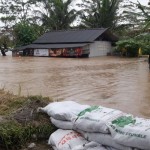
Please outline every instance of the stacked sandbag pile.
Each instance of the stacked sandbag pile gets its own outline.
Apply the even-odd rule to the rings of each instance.
[[[103,148],[107,149],[113,149],[110,147],[112,147],[118,150],[133,150],[137,149],[146,150],[150,150],[150,120],[143,119],[139,118],[136,118],[129,114],[124,113],[121,111],[103,107],[99,106],[93,106],[91,107],[87,105],[81,105],[77,103],[71,101],[67,101],[65,102],[58,102],[52,103],[45,107],[40,109],[40,110],[45,112],[49,115],[51,116],[51,120],[53,124],[57,127],[61,129],[72,130],[72,129],[81,133],[84,138],[88,141],[93,141],[95,144],[95,142],[99,145]],[[56,145],[56,142],[55,144],[56,150],[59,150]],[[105,146],[106,147],[102,147],[101,145]],[[51,141],[50,143],[53,145]]]
[[[51,135],[49,139],[48,143],[51,144],[54,150],[116,150],[114,149],[110,149],[112,148],[107,149],[107,147],[105,147],[99,144],[94,142],[90,142],[85,139],[81,134],[75,131],[71,130],[65,130],[59,129]]]
[[[73,129],[73,118],[76,118],[79,113],[84,110],[90,107],[89,105],[81,105],[75,102],[71,101],[66,101],[62,102],[56,102],[48,104],[46,107],[37,109],[39,110],[39,111],[47,113],[51,118],[50,118],[52,123],[58,128],[63,129],[71,129],[69,130]]]
[[[118,110],[111,109],[99,106],[93,106],[86,109],[78,114],[77,118],[74,123],[74,129],[80,132],[83,131],[82,133],[84,137],[90,141],[94,141],[103,145],[107,145],[108,146],[113,147],[120,150],[132,150],[133,148],[124,145],[118,144],[120,143],[115,142],[110,133],[108,123],[117,118],[123,116],[128,115]]]
[[[129,146],[136,147],[143,150],[150,150],[150,121],[149,119],[145,119],[136,117],[134,118],[123,116],[113,121],[109,124],[109,128],[111,133],[111,135],[116,142],[121,144],[124,145]],[[123,122],[125,123],[120,123]]]

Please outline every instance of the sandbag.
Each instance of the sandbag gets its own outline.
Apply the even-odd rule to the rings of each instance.
[[[134,118],[131,116],[123,116],[109,123],[109,126],[111,134],[114,140],[118,143],[128,146],[139,148],[145,150],[150,150],[150,120],[146,119],[138,118]]]
[[[85,143],[84,150],[107,150],[106,147],[103,146],[95,142],[90,142],[86,144]]]
[[[58,129],[57,131],[52,134],[51,135],[49,139],[48,144],[50,144],[58,150],[70,150],[74,149],[79,146],[86,145],[84,144],[88,143],[88,141],[84,139],[84,138],[81,134],[76,132],[72,130],[66,130]]]
[[[53,124],[58,128],[66,130],[72,130],[73,128],[73,123],[70,121],[68,121],[58,120],[51,117],[50,119],[52,123]]]
[[[107,125],[107,122],[109,122],[121,116],[126,115],[126,114],[118,110],[116,110],[99,106],[93,106],[84,110],[78,114],[78,118],[75,120],[74,125],[74,129],[79,130],[77,129],[82,130],[88,132],[92,132],[109,133],[109,129]]]
[[[110,134],[93,133],[86,133],[85,131],[84,135],[82,131],[82,134],[85,138],[86,139],[89,141],[93,141],[106,146],[112,147],[119,150],[133,150],[133,148],[122,145],[119,144],[115,142],[113,138],[112,138]]]
[[[72,130],[63,130],[59,129],[51,135],[49,139],[48,144],[51,144],[54,150],[116,150],[118,149],[114,149],[110,147],[106,147],[101,145],[101,144],[94,142],[90,142],[86,140],[85,139],[81,134]]]
[[[48,115],[58,120],[66,120],[70,121],[73,119],[71,118],[76,118],[78,113],[91,106],[87,105],[81,105],[75,102],[71,101],[65,101],[63,102],[54,102],[47,105],[46,107],[42,108],[38,108],[39,111],[47,113]]]
[[[93,142],[90,142],[84,145],[77,146],[74,148],[70,150],[118,150],[110,147],[105,147],[97,143]],[[54,145],[53,148],[54,150],[58,150]]]
[[[81,145],[76,147],[73,149],[71,150],[107,150],[107,148],[95,142],[90,142],[86,144],[81,146]],[[110,148],[110,150],[111,150],[111,149]]]

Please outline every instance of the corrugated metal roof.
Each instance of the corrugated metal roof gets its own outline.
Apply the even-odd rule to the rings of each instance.
[[[78,47],[82,47],[88,44],[89,43],[83,43],[81,44],[32,44],[27,46],[26,48],[42,49],[56,48],[69,48]]]
[[[97,29],[93,29],[79,30],[74,30],[58,31],[52,31],[44,34],[44,35],[40,37],[35,41],[32,43],[79,43],[92,42],[106,31],[107,31],[107,29],[101,28]]]

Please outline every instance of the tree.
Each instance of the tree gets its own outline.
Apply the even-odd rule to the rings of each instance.
[[[31,43],[35,40],[36,40],[38,36],[38,31],[37,33],[38,27],[39,26],[32,25],[26,22],[21,22],[17,24],[16,24],[14,28],[14,33],[16,42],[16,46],[22,46],[27,45]]]
[[[13,5],[11,0],[5,1],[7,0],[1,0],[0,11],[1,17],[0,18],[4,25],[4,27],[6,30],[12,26],[12,25],[15,21],[16,17],[15,16],[14,7],[11,5]]]
[[[150,7],[142,5],[141,5],[139,1],[136,3],[129,1],[131,0],[126,0],[121,6],[122,10],[123,10],[121,15],[120,16],[120,22],[118,26],[122,26],[121,31],[123,31],[123,36],[124,35],[125,35],[124,33],[126,33],[127,36],[132,37],[137,36],[137,35],[142,33],[146,28],[147,30],[150,24]],[[125,32],[126,30],[128,32]],[[118,29],[119,31],[119,28]]]
[[[139,9],[139,11],[140,9],[144,17],[144,29],[148,29],[150,26],[150,7],[148,6],[144,6],[139,3],[141,2],[138,2],[138,5],[137,5]],[[150,1],[149,2],[150,4]]]
[[[70,7],[73,0],[65,0],[67,1],[61,0],[48,0],[42,1],[44,0],[38,0],[39,2],[43,4],[44,9],[43,13],[42,11],[37,11],[41,14],[41,18],[42,24],[47,30],[56,30],[69,29],[74,20],[76,19],[77,15],[76,11],[75,9],[71,9],[71,7]]]
[[[6,0],[8,1],[4,0],[1,0],[0,11],[1,16],[0,18],[1,20],[4,24],[4,28],[6,29],[10,28],[18,22],[22,21],[26,21],[32,16],[29,14],[33,14],[31,12],[32,2],[29,1],[31,0]]]
[[[100,27],[106,28],[111,27],[109,28],[114,28],[116,26],[117,20],[117,13],[118,7],[121,1],[121,0],[88,0],[84,0],[82,4],[80,5],[78,5],[84,9],[81,12],[81,16],[82,22],[80,23],[86,27],[93,28],[102,28]]]
[[[11,41],[8,35],[3,35],[2,37],[1,35],[0,42],[0,49],[3,56],[7,56],[6,55],[5,53],[8,48],[8,46],[12,45],[11,44]]]
[[[29,23],[31,19],[29,18],[32,18],[32,13],[31,8],[33,4],[30,0],[1,0],[0,3],[0,17],[1,15],[0,19],[3,23],[3,35],[8,35],[8,34],[10,35],[15,39],[13,30],[14,26],[19,26],[18,23],[19,22],[27,22]],[[15,43],[16,45],[16,41],[14,40],[14,45]],[[16,39],[20,40],[19,38]],[[24,32],[23,30],[22,32]]]

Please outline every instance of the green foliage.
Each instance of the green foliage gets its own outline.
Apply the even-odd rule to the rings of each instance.
[[[7,150],[17,150],[21,149],[21,147],[25,145],[29,140],[32,140],[33,136],[36,137],[36,140],[43,140],[48,139],[51,133],[55,131],[54,125],[53,127],[50,123],[45,124],[41,124],[37,126],[30,124],[26,126],[22,126],[22,125],[16,122],[12,121],[10,122],[0,124],[0,147]]]
[[[135,3],[131,1],[127,0],[123,0],[125,1],[122,3],[121,2],[120,10],[122,10],[122,12],[119,17],[119,24],[117,24],[117,28],[114,30],[116,31],[118,35],[122,36],[122,38],[128,37],[129,38],[133,38],[135,36],[139,35],[139,34],[144,32],[149,29],[150,25],[150,6],[143,5],[138,1]]]
[[[4,47],[2,46],[6,45],[7,48],[12,46],[12,42],[9,37],[8,35],[2,35],[0,38],[0,46]]]
[[[134,38],[136,42],[137,41],[140,43],[142,52],[143,55],[147,55],[150,54],[150,34],[148,33],[144,33],[146,34],[141,34],[137,36]]]
[[[138,56],[138,51],[140,47],[140,44],[136,41],[132,39],[128,39],[130,40],[123,40],[116,43],[117,45],[116,49],[122,53],[122,55],[125,55],[130,57],[134,57]]]
[[[71,5],[73,0],[65,0],[67,1],[61,0],[48,0],[44,1],[42,0],[38,0],[39,2],[43,4],[44,8],[46,13],[42,12],[40,12],[41,16],[42,24],[47,30],[56,30],[69,29],[70,27],[70,26],[76,18],[77,17],[77,13],[75,9],[71,9]]]
[[[37,28],[33,25],[28,24],[30,23],[25,22],[21,22],[17,24],[16,24],[14,28],[14,33],[17,47],[18,46],[20,46],[27,45],[33,42],[38,36]]]
[[[82,5],[81,3],[81,5],[83,8],[81,19],[82,19],[82,24],[86,26],[87,27],[93,28],[108,27],[114,28],[116,26],[117,20],[117,12],[119,4],[122,1],[120,0],[94,0],[90,1],[84,0]]]
[[[150,34],[146,33],[148,34],[141,34],[133,38],[125,40],[122,40],[116,43],[117,44],[116,51],[121,52],[123,56],[124,55],[134,57],[138,56],[139,48],[141,48],[142,52],[143,55],[147,55],[150,54]]]
[[[15,149],[18,150],[16,149],[20,149],[21,145],[25,142],[26,139],[24,139],[24,130],[22,130],[22,127],[20,125],[13,122],[9,122],[9,123],[0,124],[0,146],[1,148],[5,148],[6,150],[13,149],[11,150]]]
[[[14,26],[18,26],[18,22],[26,22],[34,24],[38,23],[33,19],[34,17],[34,13],[32,13],[34,9],[32,2],[29,2],[32,0],[1,0],[0,3],[0,21],[3,22],[3,32],[8,35],[8,33],[12,36],[14,36],[13,32],[13,28]],[[17,41],[17,45],[23,45],[27,43],[27,44],[34,39],[36,39],[29,35],[31,38],[31,40],[27,40],[29,39],[26,34],[25,37],[23,37],[20,35],[19,37],[13,37],[13,41],[11,45],[13,48]],[[21,36],[22,38],[20,42],[19,40]],[[25,39],[25,40],[22,39],[26,38]],[[32,31],[31,34],[33,33]],[[23,30],[22,32],[24,32]],[[16,35],[18,36],[18,34]]]

